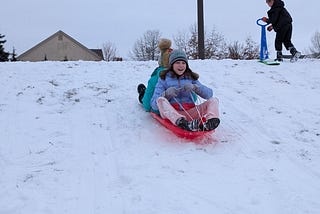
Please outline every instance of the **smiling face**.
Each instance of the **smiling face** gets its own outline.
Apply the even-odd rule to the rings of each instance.
[[[181,75],[186,71],[187,66],[186,62],[182,60],[177,60],[179,61],[174,62],[173,67],[174,72],[178,75],[180,76]]]

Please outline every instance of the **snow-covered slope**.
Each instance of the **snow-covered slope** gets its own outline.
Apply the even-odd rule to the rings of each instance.
[[[59,214],[63,213],[78,214],[99,213],[125,214],[173,214],[216,213],[223,214],[320,213],[320,101],[320,61],[302,60],[294,64],[285,62],[278,66],[267,66],[254,61],[235,61],[231,60],[207,61],[190,61],[191,68],[200,74],[200,81],[213,88],[220,101],[221,124],[211,138],[195,143],[178,138],[155,121],[138,105],[136,87],[139,82],[146,83],[153,69],[157,66],[156,62],[84,62],[0,63],[0,214]]]

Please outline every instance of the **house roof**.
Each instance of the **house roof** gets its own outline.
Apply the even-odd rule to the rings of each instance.
[[[102,58],[105,58],[103,57],[103,53],[102,49],[89,49],[94,52]]]
[[[26,55],[33,51],[47,42],[53,38],[61,35],[67,38],[77,45],[77,46],[81,48],[92,55],[96,57],[95,58],[102,60],[103,60],[103,55],[104,54],[99,54],[100,50],[102,52],[102,50],[100,49],[91,49],[91,50],[86,47],[76,40],[67,34],[60,30],[58,31],[46,39],[42,41],[33,47],[28,50],[17,57],[17,59],[18,61],[20,57],[21,58]]]

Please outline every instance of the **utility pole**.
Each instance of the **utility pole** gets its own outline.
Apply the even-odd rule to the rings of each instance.
[[[198,51],[199,59],[204,59],[204,21],[203,4],[203,0],[197,0],[198,18]]]

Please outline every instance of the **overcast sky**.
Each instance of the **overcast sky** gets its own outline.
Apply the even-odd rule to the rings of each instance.
[[[101,48],[104,42],[113,42],[117,48],[120,56],[127,57],[135,42],[148,30],[159,30],[162,36],[171,39],[180,31],[188,31],[190,26],[197,22],[197,0],[164,0],[160,1],[152,0],[92,0],[88,1],[78,0],[5,0],[1,2],[1,12],[0,33],[6,36],[5,50],[11,52],[14,46],[18,55],[23,53],[59,30],[63,31],[84,45],[89,48]],[[260,43],[260,27],[256,25],[256,19],[265,16],[269,8],[264,0],[248,0],[244,1],[226,0],[222,1],[210,0],[204,0],[205,26],[206,30],[210,31],[214,28],[226,38],[227,42],[238,41],[243,42],[249,36],[258,43]],[[295,0],[285,0],[286,7],[293,17],[293,36],[292,41],[299,50],[303,51],[311,46],[311,37],[316,31],[320,31],[319,13],[320,9],[320,0],[301,1]],[[273,45],[274,33],[268,33],[269,51],[274,51]]]

